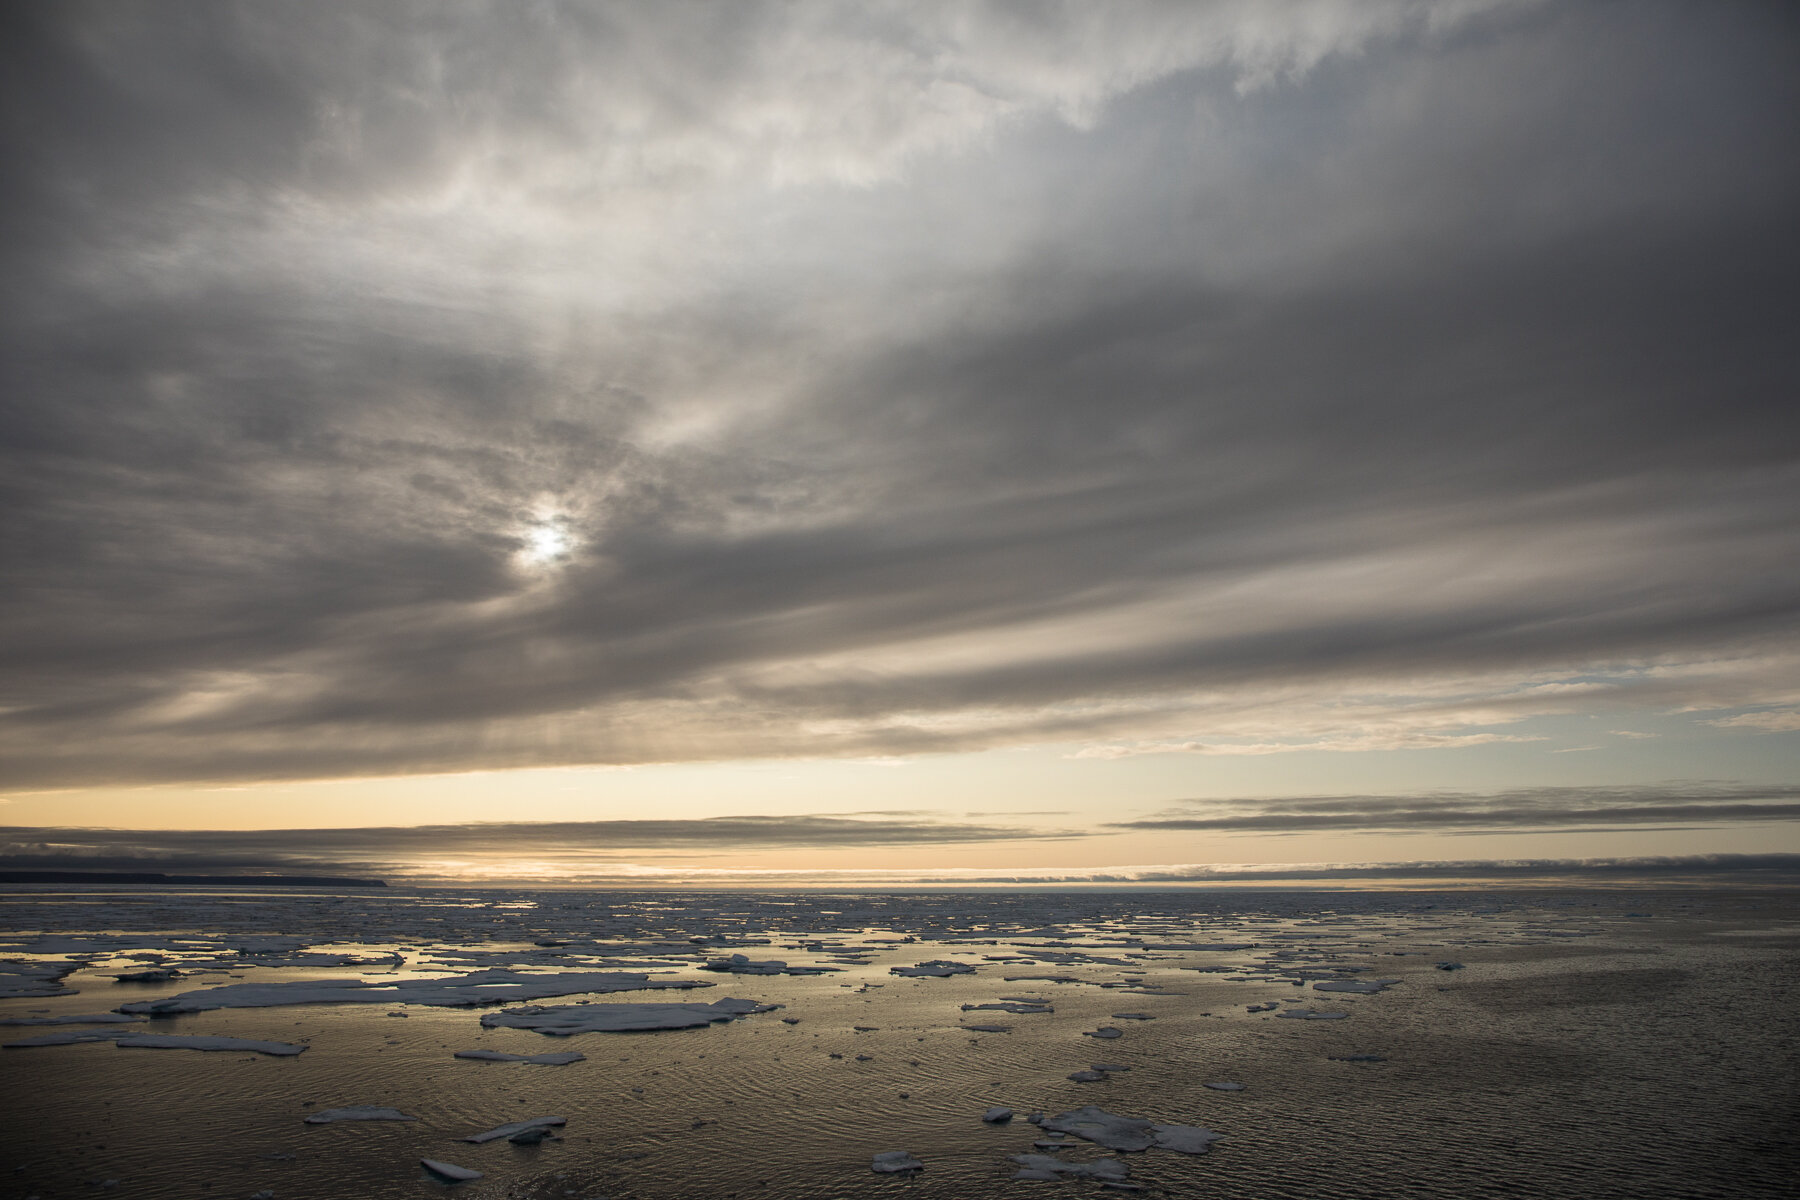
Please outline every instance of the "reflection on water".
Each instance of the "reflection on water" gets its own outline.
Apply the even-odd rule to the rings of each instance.
[[[1111,1113],[1212,1129],[1226,1136],[1202,1157],[1156,1149],[1122,1156],[1146,1194],[1221,1198],[1781,1195],[1800,1167],[1794,1058],[1800,915],[1790,897],[1691,893],[1419,894],[646,895],[439,891],[352,895],[18,890],[6,896],[2,959],[80,964],[63,982],[79,993],[0,999],[0,1020],[87,1013],[227,983],[425,979],[492,969],[618,971],[715,984],[706,990],[559,997],[544,1005],[747,999],[784,1008],[696,1029],[557,1037],[480,1025],[481,1008],[317,1004],[195,1012],[129,1029],[284,1041],[309,1047],[297,1058],[76,1044],[4,1051],[0,1196],[297,1197],[918,1197],[1019,1196],[1097,1184],[1011,1182],[1012,1162],[1043,1136],[1024,1116],[1097,1104]],[[559,1141],[465,1144],[460,1137],[542,1114],[567,1117]],[[304,1125],[306,1113],[351,1105],[393,1106],[418,1120]],[[587,1059],[563,1066],[453,1059],[472,1048],[523,1054],[579,1049]],[[822,975],[734,974],[704,966],[736,952],[751,962],[838,968]],[[908,1149],[927,1167],[911,1180],[873,1174],[873,1154]],[[447,1186],[417,1167],[427,1157],[483,1171],[478,1181]],[[889,969],[935,961],[974,965],[974,973],[902,978]],[[152,963],[183,972],[167,982],[126,984],[110,977]],[[1295,1006],[1350,1015],[1326,1021],[1280,1019]],[[1044,1001],[1050,1012],[963,1008],[1002,1002]],[[1060,1158],[1088,1162],[1108,1153],[1078,1140]],[[84,1026],[4,1027],[5,1040]],[[993,1105],[1018,1111],[1010,1124],[980,1120]],[[1091,1083],[1067,1078],[1098,1063],[1110,1068]],[[1112,1041],[1080,1036],[1107,1025],[1123,1031]]]

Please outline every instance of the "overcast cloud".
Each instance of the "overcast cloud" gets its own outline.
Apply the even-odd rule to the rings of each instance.
[[[1800,24],[1791,5],[1333,2],[1031,6],[959,4],[16,3],[3,11],[0,339],[0,784],[21,787],[944,750],[1062,741],[1087,756],[1475,745],[1518,736],[1527,717],[1629,708],[1700,713],[1730,736],[1778,736],[1800,722],[1798,356]],[[1401,819],[1351,800],[1283,809],[1264,829]],[[1437,825],[1515,821],[1533,808],[1434,802]],[[1670,815],[1655,804],[1596,802],[1593,820],[1639,823]],[[1744,798],[1793,814],[1793,791]]]

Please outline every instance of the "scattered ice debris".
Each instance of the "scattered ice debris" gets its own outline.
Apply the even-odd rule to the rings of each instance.
[[[1344,1019],[1351,1015],[1347,1012],[1341,1011],[1324,1012],[1303,1008],[1291,1008],[1277,1013],[1277,1018],[1316,1020]]]
[[[39,997],[77,994],[78,989],[62,987],[61,980],[82,965],[74,962],[58,963],[0,961],[0,998]]]
[[[468,1143],[480,1144],[503,1138],[512,1139],[515,1135],[534,1129],[547,1129],[566,1125],[566,1118],[561,1116],[544,1116],[506,1124],[460,1139]]]
[[[546,1007],[531,1005],[482,1016],[482,1027],[524,1028],[555,1037],[587,1032],[639,1032],[697,1027],[782,1007],[743,999],[725,998],[713,1003],[632,1003],[577,1005]]]
[[[307,1115],[303,1120],[306,1124],[321,1124],[345,1121],[414,1121],[419,1119],[391,1107],[369,1106],[349,1106],[324,1110]]]
[[[485,1005],[576,994],[658,989],[683,989],[713,986],[708,982],[685,980],[651,980],[646,974],[625,972],[565,972],[532,974],[493,968],[464,975],[379,982],[325,980],[266,984],[235,984],[183,993],[170,997],[121,1005],[116,1011],[154,1016],[206,1011],[222,1008],[249,1008],[328,1003],[399,1003],[452,1007]]]
[[[699,968],[703,970],[749,975],[815,975],[842,971],[841,967],[819,966],[791,966],[783,960],[753,961],[740,952],[729,956],[710,959]]]
[[[1011,1121],[1014,1115],[1014,1110],[1004,1107],[992,1107],[987,1110],[981,1118],[984,1122],[993,1123],[1002,1123]]]
[[[1452,971],[1464,969],[1464,963],[1453,961],[1443,961],[1434,964],[1435,968],[1442,971]]]
[[[910,967],[897,966],[889,968],[891,974],[908,977],[946,977],[954,975],[975,973],[976,969],[973,964],[956,962],[945,960],[933,960]]]
[[[1208,1081],[1203,1084],[1206,1088],[1221,1091],[1241,1091],[1247,1086],[1240,1082],[1222,1081]]]
[[[419,1161],[423,1167],[434,1175],[452,1183],[476,1180],[483,1178],[483,1173],[442,1161],[423,1158]]]
[[[1011,1155],[1009,1160],[1022,1168],[1011,1177],[1015,1180],[1056,1181],[1067,1178],[1120,1181],[1129,1177],[1129,1167],[1120,1159],[1103,1158],[1087,1162],[1069,1162],[1048,1155],[1036,1154]]]
[[[1042,1128],[1079,1137],[1108,1149],[1130,1152],[1148,1149],[1154,1146],[1189,1154],[1205,1153],[1212,1142],[1224,1136],[1199,1127],[1159,1124],[1142,1119],[1113,1115],[1091,1105],[1053,1117],[1046,1117],[1039,1123]]]
[[[962,1011],[982,1011],[987,1010],[1002,1011],[1016,1015],[1046,1013],[1054,1013],[1053,1006],[1044,1003],[1021,1001],[1002,1001],[993,1003],[965,1004],[960,1006]]]
[[[552,1052],[534,1055],[527,1055],[480,1049],[454,1052],[453,1057],[462,1059],[503,1062],[521,1062],[545,1065],[564,1065],[585,1060],[585,1055],[578,1051]]]
[[[905,1150],[878,1153],[873,1156],[871,1169],[874,1173],[911,1175],[921,1172],[925,1169],[923,1163]]]
[[[1116,1039],[1123,1036],[1122,1031],[1114,1027],[1108,1026],[1092,1031],[1084,1031],[1081,1035],[1102,1039]]]
[[[109,1012],[48,1017],[14,1018],[0,1019],[0,1026],[41,1026],[75,1024],[110,1024],[143,1022],[145,1018],[133,1015],[113,1013]]]

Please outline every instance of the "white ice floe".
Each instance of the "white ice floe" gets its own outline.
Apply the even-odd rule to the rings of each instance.
[[[587,1032],[639,1032],[691,1028],[777,1009],[779,1005],[725,997],[715,1003],[624,1003],[544,1007],[532,1005],[485,1015],[480,1021],[484,1028],[522,1028],[553,1036],[566,1036]]]
[[[6,1043],[3,1047],[9,1049],[110,1041],[120,1048],[181,1049],[207,1051],[236,1051],[286,1057],[301,1054],[308,1047],[280,1042],[226,1037],[126,1034],[97,1031],[55,1033]]]
[[[140,1016],[107,1012],[47,1017],[17,1018],[0,1019],[0,1026],[47,1026],[54,1025],[139,1023],[146,1019]]]
[[[925,1169],[923,1163],[905,1150],[878,1153],[873,1156],[871,1169],[874,1173],[889,1174],[911,1174],[921,1172]]]
[[[502,1062],[521,1062],[544,1065],[564,1065],[585,1060],[585,1055],[577,1051],[555,1052],[533,1055],[516,1054],[483,1049],[455,1051],[453,1057],[461,1059]]]
[[[349,1106],[324,1110],[309,1114],[303,1119],[306,1124],[321,1124],[351,1121],[414,1121],[419,1119],[392,1107],[372,1106]]]
[[[891,974],[909,977],[946,977],[954,975],[975,973],[976,969],[973,964],[942,960],[933,960],[909,967],[897,966],[889,968]]]
[[[1245,1090],[1246,1085],[1239,1082],[1223,1081],[1207,1081],[1202,1086],[1213,1090],[1234,1092]]]
[[[40,997],[77,994],[78,989],[63,987],[61,980],[82,965],[78,963],[10,962],[0,962],[0,998]]]
[[[185,1035],[122,1034],[113,1036],[114,1044],[121,1048],[186,1049],[202,1051],[243,1051],[275,1056],[294,1056],[306,1051],[306,1046],[273,1041],[216,1036]]]
[[[479,1144],[503,1138],[510,1138],[530,1130],[554,1128],[566,1125],[566,1118],[561,1116],[543,1116],[506,1124],[460,1139],[465,1142]]]
[[[434,1175],[450,1182],[461,1182],[482,1179],[484,1173],[438,1160],[422,1158],[420,1162],[423,1167]]]
[[[1122,1031],[1114,1027],[1107,1026],[1093,1031],[1084,1031],[1081,1035],[1108,1040],[1123,1037]]]
[[[842,971],[841,967],[823,966],[791,965],[782,960],[753,961],[743,954],[733,954],[728,957],[711,958],[699,968],[703,970],[749,975],[814,975]]]
[[[1072,1162],[1041,1154],[1010,1155],[1009,1160],[1022,1168],[1011,1177],[1016,1180],[1055,1181],[1067,1178],[1119,1181],[1128,1178],[1130,1168],[1120,1159],[1104,1158],[1088,1162]]]
[[[1292,1019],[1321,1020],[1344,1019],[1351,1014],[1343,1011],[1318,1011],[1302,1008],[1290,1008],[1276,1014],[1278,1018]]]
[[[1313,983],[1314,990],[1325,992],[1335,992],[1365,994],[1376,994],[1401,981],[1397,979],[1377,979],[1373,980],[1330,980]]]
[[[378,982],[351,980],[228,985],[122,1005],[116,1011],[156,1016],[231,1008],[249,1008],[309,1004],[416,1004],[430,1006],[460,1007],[507,1003],[576,994],[661,989],[683,989],[713,986],[703,981],[653,980],[641,973],[615,972],[567,972],[530,974],[495,968],[463,975]]]
[[[1113,1150],[1131,1152],[1157,1147],[1189,1154],[1205,1153],[1213,1142],[1224,1136],[1199,1127],[1159,1124],[1143,1119],[1119,1116],[1090,1105],[1053,1117],[1045,1117],[1039,1124],[1043,1129],[1072,1135]]]
[[[983,1114],[981,1119],[985,1122],[992,1123],[1003,1123],[1012,1120],[1014,1113],[1012,1109],[1004,1107],[991,1107]]]

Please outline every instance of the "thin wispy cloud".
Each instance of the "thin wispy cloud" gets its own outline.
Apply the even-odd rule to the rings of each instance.
[[[1481,794],[1436,791],[1409,795],[1298,796],[1263,800],[1243,799],[1196,802],[1137,820],[1112,823],[1112,830],[1144,830],[1285,833],[1316,831],[1509,832],[1729,825],[1750,822],[1780,822],[1800,819],[1800,785],[1687,785],[1592,787],[1545,787]]]

